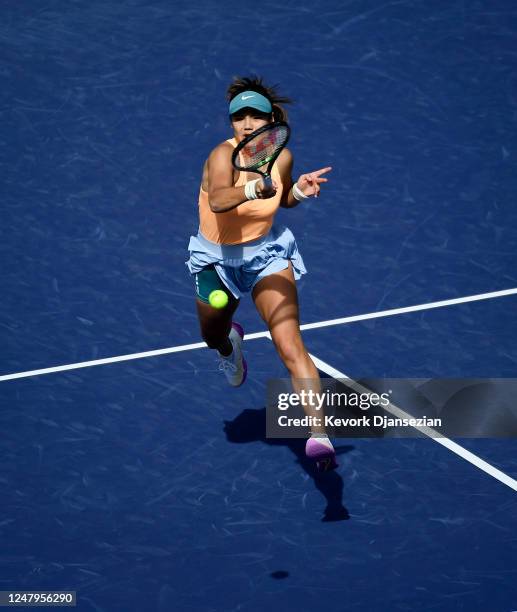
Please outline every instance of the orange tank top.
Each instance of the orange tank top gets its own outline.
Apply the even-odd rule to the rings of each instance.
[[[255,240],[268,233],[272,226],[275,214],[280,204],[283,188],[276,161],[272,168],[271,175],[279,187],[274,197],[266,199],[249,200],[228,211],[220,213],[215,213],[211,211],[208,200],[208,194],[200,186],[199,199],[199,205],[200,231],[209,241],[220,244],[239,244]],[[247,181],[258,177],[258,173],[249,173],[249,179],[246,172],[240,172],[235,186],[245,185]],[[227,140],[234,148],[237,144],[236,139]]]

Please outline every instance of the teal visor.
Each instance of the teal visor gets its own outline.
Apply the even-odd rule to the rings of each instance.
[[[269,100],[265,96],[253,91],[245,91],[233,98],[229,106],[229,114],[232,115],[243,108],[250,107],[265,113],[272,113],[272,106]]]

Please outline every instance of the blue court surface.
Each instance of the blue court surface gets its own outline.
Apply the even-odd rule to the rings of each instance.
[[[0,591],[76,591],[79,611],[235,612],[348,611],[510,612],[517,609],[517,463],[514,439],[458,439],[446,445],[429,438],[335,440],[340,467],[320,476],[304,456],[304,440],[265,437],[266,381],[288,376],[250,299],[243,299],[236,316],[248,335],[244,347],[250,370],[245,386],[232,390],[222,379],[214,353],[201,345],[192,282],[185,266],[189,236],[197,230],[197,201],[202,165],[212,147],[231,136],[224,91],[234,75],[260,74],[297,102],[289,109],[295,176],[329,165],[334,167],[319,199],[278,213],[277,220],[292,229],[309,272],[298,283],[303,338],[323,376],[418,378],[515,377],[517,366],[517,136],[517,5],[509,0],[371,0],[241,3],[125,0],[4,2],[0,9],[2,240],[0,470]]]

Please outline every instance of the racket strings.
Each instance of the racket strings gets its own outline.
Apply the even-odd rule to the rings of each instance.
[[[259,134],[244,146],[240,152],[240,161],[244,169],[258,168],[266,164],[280,152],[289,138],[288,128],[284,126],[278,126],[275,128]]]

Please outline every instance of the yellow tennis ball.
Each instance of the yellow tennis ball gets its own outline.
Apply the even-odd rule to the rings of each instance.
[[[228,303],[228,297],[227,293],[221,290],[213,290],[209,295],[209,302],[212,307],[217,309],[221,309],[225,307]]]

